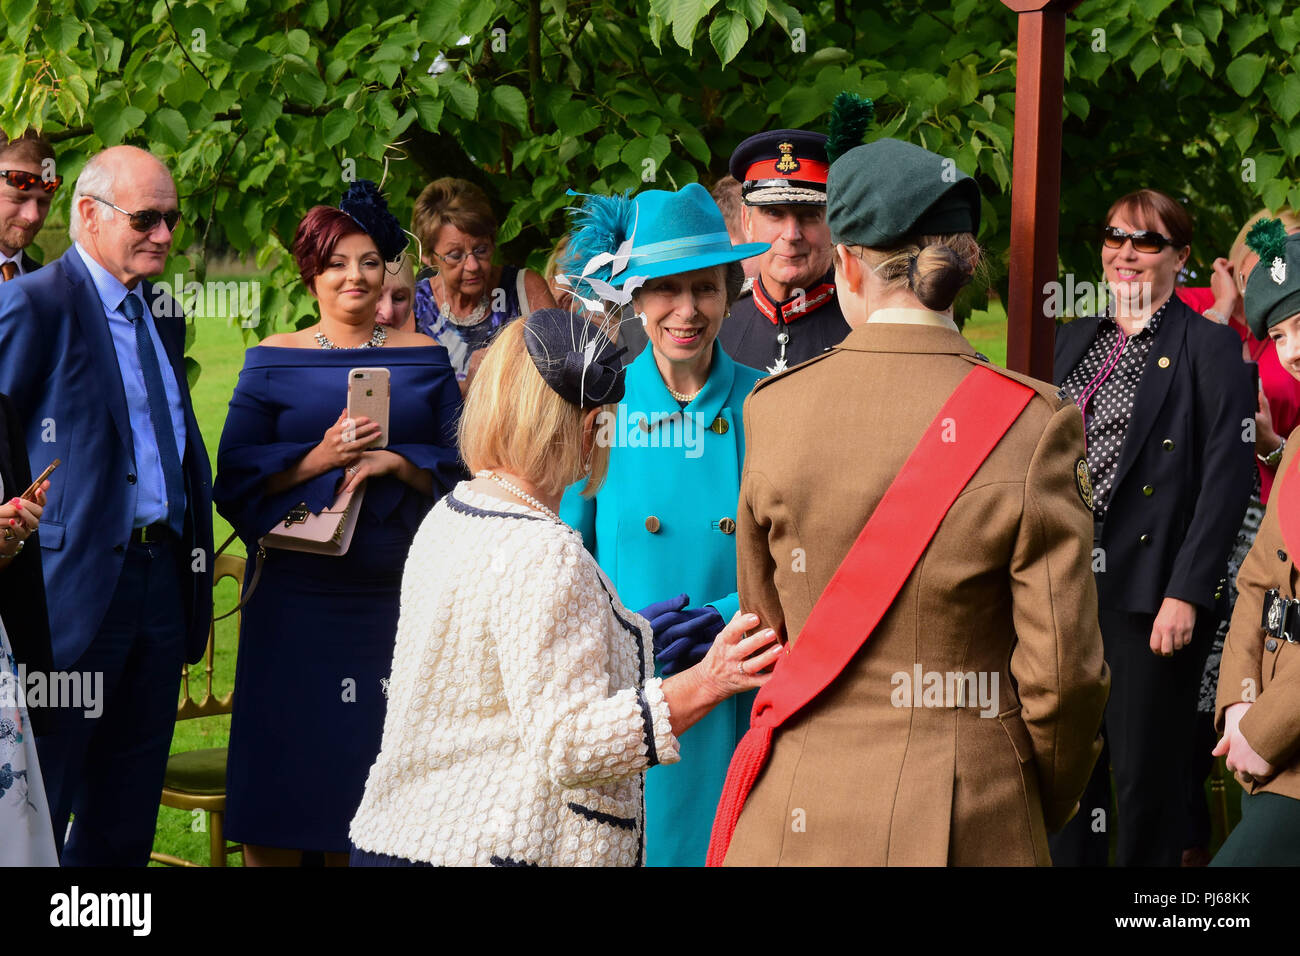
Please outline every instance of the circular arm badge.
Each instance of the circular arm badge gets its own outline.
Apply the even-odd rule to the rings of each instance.
[[[1084,505],[1091,511],[1093,510],[1093,489],[1088,464],[1086,458],[1078,458],[1075,468],[1076,486]]]

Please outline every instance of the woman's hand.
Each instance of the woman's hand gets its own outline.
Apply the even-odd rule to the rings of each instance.
[[[1256,431],[1256,451],[1257,455],[1266,457],[1277,449],[1283,440],[1276,434],[1273,424],[1270,404],[1261,386],[1257,396],[1257,410],[1255,415]]]
[[[311,452],[321,467],[321,473],[352,464],[370,443],[380,437],[381,426],[367,417],[350,418],[345,408],[335,423],[326,431],[322,440]]]
[[[1228,770],[1235,773],[1240,772],[1247,776],[1258,779],[1266,778],[1274,773],[1274,767],[1256,753],[1239,730],[1239,724],[1247,709],[1252,705],[1248,702],[1240,702],[1227,708],[1225,712],[1225,727],[1224,734],[1212,752],[1215,757],[1226,755],[1226,765]]]
[[[434,492],[432,472],[426,469],[418,468],[407,459],[397,453],[381,449],[362,452],[345,470],[347,478],[340,491],[355,491],[367,477],[386,475],[392,475],[425,495],[433,496]]]
[[[1150,646],[1152,653],[1170,658],[1175,651],[1181,650],[1190,643],[1196,619],[1197,608],[1194,604],[1167,596],[1163,601],[1154,622],[1150,638]]]
[[[1214,297],[1213,309],[1223,316],[1225,320],[1235,315],[1241,303],[1241,295],[1232,264],[1224,256],[1214,259],[1210,281],[1211,290]]]
[[[345,469],[347,479],[339,491],[344,492],[354,491],[369,477],[397,473],[405,460],[397,454],[384,450],[363,451]]]
[[[672,731],[678,737],[721,702],[736,694],[762,686],[773,676],[766,671],[787,652],[777,641],[777,635],[771,628],[764,629],[751,637],[745,637],[745,632],[758,627],[760,621],[757,615],[738,612],[716,638],[702,661],[679,674],[665,679],[662,686],[670,710]]]
[[[278,494],[337,468],[346,468],[357,461],[368,444],[378,438],[382,430],[379,424],[363,416],[352,420],[344,408],[335,424],[325,431],[323,439],[302,458],[286,469],[269,477],[265,483],[265,492],[269,495]]]
[[[17,498],[11,499],[0,506],[0,559],[9,559],[17,555],[25,545],[27,538],[37,531],[45,502],[45,492],[51,486],[47,479],[38,490],[35,502]]]

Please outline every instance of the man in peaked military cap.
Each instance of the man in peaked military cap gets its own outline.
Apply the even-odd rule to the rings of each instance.
[[[1050,863],[1046,834],[1071,818],[1102,745],[1098,735],[1108,688],[1090,563],[1093,531],[1081,419],[1074,404],[1043,382],[992,367],[961,336],[952,320],[952,301],[978,262],[979,192],[970,177],[946,175],[942,156],[886,138],[841,154],[830,169],[828,219],[834,250],[836,290],[852,333],[828,353],[758,383],[745,404],[746,455],[736,518],[740,606],[789,639],[789,653],[757,696],[749,731],[736,750],[714,824],[709,860],[712,865],[1026,865]]]
[[[826,224],[827,137],[820,133],[795,130],[776,130],[756,134],[743,141],[730,157],[730,172],[742,185],[742,226],[749,241],[771,243],[770,250],[758,257],[758,276],[754,281],[752,295],[735,303],[717,338],[729,356],[742,364],[773,373],[815,356],[840,342],[849,331],[836,299],[830,234]]]

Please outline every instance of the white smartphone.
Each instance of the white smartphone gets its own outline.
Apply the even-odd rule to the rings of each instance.
[[[381,434],[367,448],[386,448],[389,430],[390,374],[387,368],[352,368],[348,374],[348,395],[347,406],[349,418],[356,418],[364,416],[380,424]]]

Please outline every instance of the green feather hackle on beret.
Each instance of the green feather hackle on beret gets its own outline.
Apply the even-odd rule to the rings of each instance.
[[[1284,224],[1279,219],[1264,219],[1253,225],[1246,238],[1247,248],[1259,255],[1259,263],[1251,270],[1245,286],[1243,305],[1247,326],[1257,339],[1263,340],[1273,326],[1300,314],[1300,235],[1287,236]]]
[[[840,155],[861,144],[863,136],[875,117],[874,101],[843,90],[836,97],[832,106],[828,138],[825,147],[829,162],[833,163]]]
[[[1276,258],[1286,258],[1287,235],[1284,223],[1278,218],[1262,218],[1251,227],[1245,239],[1246,246],[1258,255],[1262,263],[1270,263]]]

